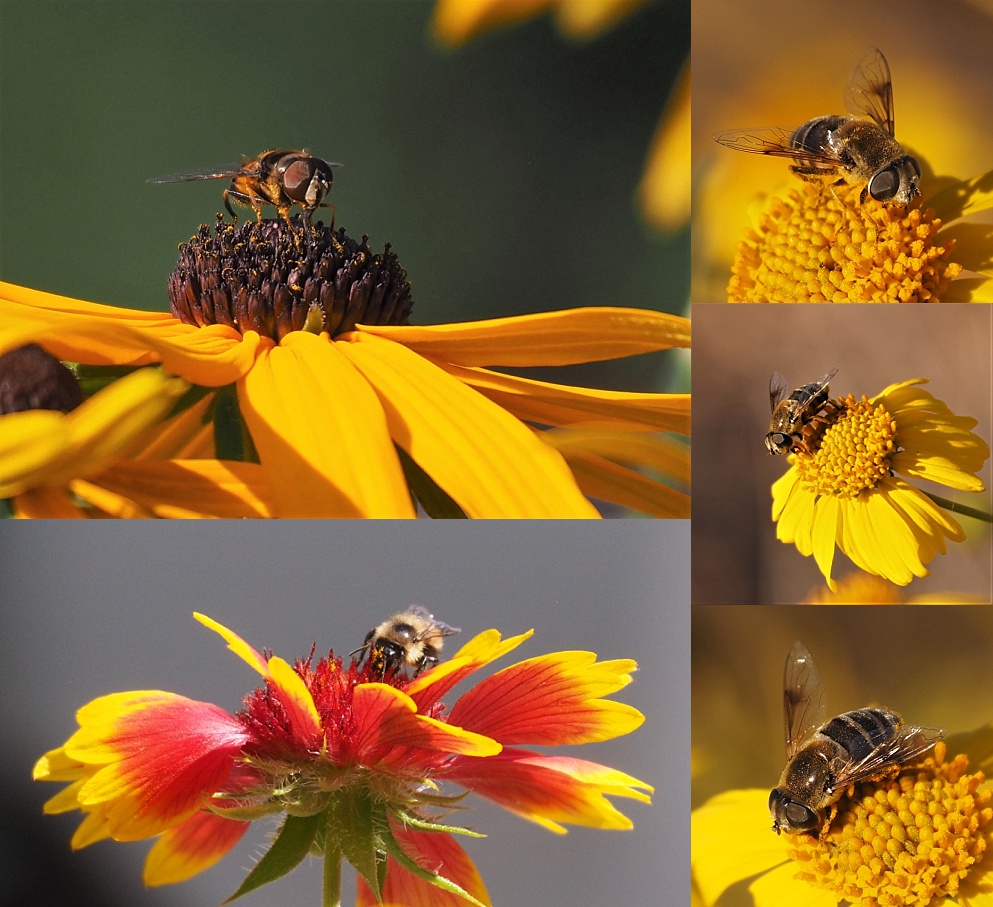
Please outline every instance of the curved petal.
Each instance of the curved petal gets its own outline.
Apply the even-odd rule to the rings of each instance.
[[[341,344],[346,355],[367,378],[380,397],[394,439],[471,517],[522,518],[596,518],[596,509],[583,497],[562,457],[540,442],[519,420],[473,391],[427,360],[396,343],[362,333],[352,333],[352,344]]]
[[[403,692],[387,684],[368,683],[355,686],[353,696],[353,708],[356,724],[351,743],[356,759],[365,764],[373,764],[388,756],[402,764],[410,763],[412,755],[409,749],[414,748],[447,753],[459,753],[471,756],[491,756],[501,751],[500,744],[485,736],[417,714],[415,702]],[[390,754],[392,748],[400,748],[401,752]]]
[[[209,617],[199,612],[193,612],[194,619],[223,638],[231,651],[264,677],[269,677],[268,660],[238,635],[226,627]]]
[[[209,460],[121,461],[92,477],[92,483],[125,498],[135,506],[161,518],[264,518],[273,516],[272,492],[259,464],[207,459]]]
[[[279,517],[414,517],[413,506],[379,401],[367,382],[340,351],[341,344],[329,342],[326,336],[294,331],[276,348],[267,343],[254,368],[238,385],[239,404],[268,477]]]
[[[483,881],[473,862],[450,834],[422,832],[391,822],[391,830],[404,852],[412,857],[418,864],[456,884],[485,906],[491,903]],[[443,890],[410,872],[390,857],[380,903],[360,875],[358,882],[357,907],[466,907],[467,902],[456,894]]]
[[[286,712],[293,737],[305,748],[319,745],[323,732],[322,723],[311,693],[303,680],[288,662],[277,656],[269,657],[267,664],[269,681],[278,692],[280,703]]]
[[[442,363],[443,368],[468,386],[474,388],[521,419],[547,425],[564,426],[582,425],[592,421],[604,423],[615,429],[626,428],[633,431],[668,431],[690,435],[691,399],[690,394],[659,394],[611,391],[561,385],[474,368],[466,368]]]
[[[485,760],[455,758],[449,775],[451,779],[509,810],[554,832],[565,833],[562,822],[605,829],[630,829],[634,824],[607,800],[606,796],[622,796],[648,803],[651,797],[641,791],[653,791],[649,785],[621,772],[584,760],[545,756],[523,750],[505,748],[502,753]]]
[[[240,839],[249,826],[250,822],[227,819],[208,812],[198,812],[176,827],[166,830],[157,840],[149,852],[144,866],[143,879],[146,886],[152,887],[183,882],[214,865],[228,853]]]
[[[651,310],[631,308],[590,307],[469,322],[426,326],[361,326],[359,331],[395,341],[426,357],[464,366],[555,366],[607,360],[672,348],[689,348],[691,340],[691,324],[687,318]]]
[[[106,462],[131,450],[150,428],[161,421],[188,387],[184,380],[167,377],[156,367],[136,371],[109,385],[69,413],[33,410],[0,416],[0,497],[9,497],[37,485],[59,486],[100,469]]]
[[[229,775],[236,755],[250,739],[247,731],[240,721],[214,705],[159,691],[136,691],[99,697],[77,711],[80,727],[64,746],[67,755],[91,767],[92,774],[78,792],[80,809],[100,808],[107,833],[116,840],[137,840],[152,836],[190,817]]]
[[[450,721],[508,744],[552,745],[581,743],[606,740],[629,733],[644,723],[644,716],[630,705],[600,698],[627,686],[637,665],[631,660],[597,662],[594,652],[554,652],[512,665],[483,680],[463,695],[454,705],[449,716]]]
[[[728,888],[759,873],[764,873],[789,861],[789,836],[771,834],[768,818],[769,790],[750,789],[729,791],[714,797],[693,811],[691,818],[691,861],[693,877],[706,905],[714,905]]]

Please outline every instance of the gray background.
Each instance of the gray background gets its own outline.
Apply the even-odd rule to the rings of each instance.
[[[677,903],[686,899],[689,859],[689,536],[687,523],[641,521],[593,525],[562,521],[455,524],[343,523],[103,525],[0,524],[0,636],[5,642],[0,678],[5,819],[0,846],[0,871],[6,876],[0,903],[46,905],[60,880],[71,879],[73,904],[128,905],[216,905],[231,893],[262,848],[270,826],[259,822],[221,864],[184,885],[145,891],[139,879],[148,844],[103,842],[70,856],[67,844],[80,814],[42,818],[41,805],[60,786],[30,782],[31,765],[41,753],[62,743],[75,728],[74,711],[93,697],[119,690],[160,688],[235,709],[259,678],[190,616],[200,609],[234,630],[257,648],[265,646],[286,657],[305,655],[315,639],[318,651],[354,649],[371,626],[411,603],[420,603],[464,631],[455,644],[490,626],[509,636],[534,627],[537,634],[511,657],[522,658],[560,649],[590,649],[604,658],[634,657],[640,665],[633,684],[616,696],[646,713],[645,726],[624,739],[564,751],[619,768],[657,787],[652,806],[615,800],[636,825],[631,833],[575,829],[559,837],[473,797],[468,822],[489,837],[466,845],[481,870],[495,905],[564,904],[579,907],[616,903],[656,905],[663,890]],[[277,903],[318,904],[320,865],[312,860],[288,878],[239,901],[246,906]],[[32,882],[24,873],[41,868],[43,875]]]

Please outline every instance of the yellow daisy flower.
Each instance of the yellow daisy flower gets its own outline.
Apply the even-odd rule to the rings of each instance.
[[[928,572],[924,565],[945,548],[945,539],[960,542],[966,537],[962,527],[929,496],[904,478],[928,480],[952,488],[976,493],[986,490],[975,474],[990,455],[987,443],[971,431],[977,420],[954,414],[947,405],[919,387],[927,379],[912,379],[891,385],[872,399],[849,396],[838,402],[839,411],[827,419],[831,423],[811,449],[790,455],[790,469],[772,486],[772,516],[777,525],[777,539],[795,546],[805,556],[813,555],[830,588],[837,589],[831,573],[836,544],[859,568],[903,586]]]
[[[749,230],[737,249],[727,290],[729,302],[993,302],[993,227],[961,222],[964,216],[993,207],[993,191],[988,188],[993,171],[968,181],[944,181],[940,191],[928,193],[919,203],[908,207],[886,206],[869,198],[860,204],[858,187],[826,187],[805,182],[790,190],[785,198],[772,197],[754,230]]]
[[[114,308],[0,283],[0,353],[32,341],[61,360],[96,366],[144,366],[160,362],[164,371],[206,391],[215,425],[220,411],[232,419],[240,450],[217,452],[255,467],[240,476],[210,459],[186,489],[172,487],[168,508],[198,514],[211,470],[246,510],[279,516],[410,517],[417,514],[411,492],[430,513],[476,517],[597,517],[564,456],[543,439],[547,428],[597,427],[644,440],[658,432],[689,433],[689,395],[638,394],[568,387],[494,372],[483,366],[566,365],[690,345],[687,319],[640,309],[590,308],[461,324],[409,326],[410,286],[393,253],[375,254],[340,231],[267,220],[238,227],[219,222],[213,234],[206,226],[185,246],[169,284],[173,315]],[[597,491],[609,499],[616,486],[627,504],[635,501],[628,484],[604,475]],[[131,491],[148,499],[156,493],[130,474]],[[65,479],[46,473],[40,483],[49,486]],[[239,509],[234,499],[223,516]]]
[[[942,741],[919,763],[904,767],[896,777],[860,783],[840,801],[838,814],[824,835],[769,833],[768,789],[732,790],[714,797],[693,812],[691,820],[693,882],[704,905],[714,905],[731,886],[746,882],[753,907],[780,907],[783,903],[827,907],[846,904],[856,907],[921,907],[955,904],[983,907],[993,904],[991,877],[993,858],[988,851],[993,841],[993,795],[985,773],[993,762],[993,729],[986,727],[973,734]]]

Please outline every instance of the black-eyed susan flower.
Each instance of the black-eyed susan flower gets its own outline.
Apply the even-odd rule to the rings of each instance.
[[[982,907],[993,905],[993,850],[993,793],[984,775],[993,755],[989,727],[974,734],[939,742],[925,760],[904,767],[897,776],[858,784],[841,799],[837,814],[824,834],[771,834],[767,789],[732,790],[715,797],[694,811],[691,822],[693,883],[704,905],[714,905],[733,884],[746,883],[754,907],[779,907],[784,904],[803,904],[812,907],[923,907],[955,904]]]
[[[836,545],[861,569],[903,586],[928,572],[925,565],[946,549],[946,540],[961,542],[966,536],[960,524],[909,479],[925,480],[963,491],[982,492],[985,488],[976,474],[989,456],[988,444],[970,430],[978,423],[972,417],[956,416],[947,405],[920,387],[928,379],[912,379],[891,385],[873,398],[843,398],[812,452],[791,454],[789,470],[772,485],[772,516],[777,525],[777,539],[793,545],[805,556],[813,555],[830,588],[837,589],[831,575]]]
[[[154,466],[120,467],[125,493],[156,515],[202,514],[205,485],[217,478],[220,515],[412,517],[419,503],[429,514],[480,517],[597,517],[565,458],[543,437],[549,428],[593,427],[623,431],[640,440],[664,431],[689,433],[689,396],[612,392],[552,384],[494,372],[483,366],[566,365],[690,345],[687,319],[641,309],[587,308],[461,324],[414,326],[407,323],[412,303],[406,276],[390,249],[378,255],[340,231],[306,226],[297,219],[291,226],[279,219],[235,227],[220,221],[213,232],[204,226],[184,248],[169,285],[173,315],[123,309],[59,297],[0,283],[0,353],[32,341],[60,360],[95,366],[142,366],[154,363],[206,394],[205,412],[185,420],[191,433],[212,422],[214,451]],[[612,481],[607,476],[598,491],[610,498]],[[198,478],[183,489],[182,475],[191,473]],[[657,513],[657,503],[646,498],[644,509]],[[627,487],[624,501],[637,500]]]
[[[77,712],[79,728],[62,746],[41,757],[34,769],[35,779],[69,782],[44,808],[51,814],[79,809],[85,815],[71,842],[76,849],[107,838],[125,842],[156,837],[143,873],[147,885],[178,883],[210,867],[227,853],[255,819],[275,815],[285,817],[273,843],[238,889],[242,894],[287,873],[310,852],[324,856],[323,905],[339,905],[343,859],[360,874],[358,904],[489,904],[483,881],[455,836],[472,832],[442,821],[464,798],[443,789],[457,784],[553,831],[564,832],[563,823],[624,830],[633,824],[606,797],[623,796],[648,803],[651,787],[621,772],[583,759],[537,753],[523,747],[602,741],[631,732],[644,721],[637,709],[603,698],[627,685],[636,666],[631,660],[598,661],[593,653],[573,651],[540,656],[509,666],[474,685],[449,708],[441,701],[456,684],[520,645],[531,633],[503,640],[495,629],[480,634],[449,659],[412,678],[372,657],[346,664],[332,653],[315,664],[313,655],[292,665],[277,656],[260,654],[237,635],[201,614],[196,618],[223,637],[231,650],[264,677],[264,686],[249,694],[237,716],[214,705],[158,690],[117,693],[95,699]]]
[[[749,230],[737,249],[727,290],[729,303],[870,302],[922,303],[929,302],[993,302],[993,229],[987,224],[962,222],[964,216],[993,206],[993,192],[988,188],[992,173],[970,180],[925,184],[926,196],[908,207],[886,206],[870,198],[860,203],[858,187],[799,183],[782,197],[771,197],[754,228]]]

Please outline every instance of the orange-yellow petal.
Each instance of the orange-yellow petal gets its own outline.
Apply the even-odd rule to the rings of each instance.
[[[466,367],[479,366],[549,366],[601,361],[672,348],[689,348],[691,341],[690,320],[679,316],[645,309],[613,307],[589,307],[468,322],[423,326],[360,326],[360,332],[395,341],[427,358]]]
[[[441,876],[456,884],[487,907],[491,902],[482,879],[473,862],[451,835],[444,833],[431,833],[421,832],[392,823],[391,830],[403,850],[424,868]],[[357,907],[451,907],[466,907],[467,902],[455,894],[445,891],[414,875],[389,858],[381,902],[377,901],[370,888],[360,876],[357,897]]]
[[[503,744],[557,745],[601,741],[630,733],[644,722],[644,715],[629,705],[599,698],[619,690],[631,681],[630,672],[637,668],[633,660],[597,662],[595,654],[588,652],[559,652],[530,659],[508,667],[475,685],[456,702],[450,713],[450,721],[499,740]]]
[[[595,763],[570,758],[545,756],[518,749],[505,748],[501,754],[485,760],[457,759],[449,775],[452,779],[517,814],[557,833],[565,833],[562,822],[599,828],[628,829],[634,824],[606,799],[606,795],[626,797],[649,803],[651,798],[641,791],[653,791],[650,786],[628,775]]]
[[[355,342],[340,345],[379,395],[393,438],[471,518],[596,518],[597,512],[581,493],[562,457],[541,443],[519,420],[462,384],[433,363],[397,343],[357,331],[348,336]]]
[[[146,886],[152,887],[183,882],[214,865],[227,854],[240,839],[251,823],[228,819],[201,810],[179,825],[167,830],[161,835],[148,853],[143,872],[143,880]]]
[[[267,341],[253,370],[239,383],[239,403],[272,489],[277,515],[287,517],[412,517],[415,513],[381,407],[373,390],[335,343],[326,337],[298,331],[287,336],[278,347]]]
[[[400,690],[383,683],[358,684],[354,689],[353,706],[356,722],[352,742],[357,758],[364,763],[371,764],[388,757],[396,758],[405,763],[410,759],[409,748],[416,748],[475,756],[491,756],[500,752],[500,744],[485,736],[420,715],[413,700]],[[400,748],[400,752],[390,753],[394,748]]]

